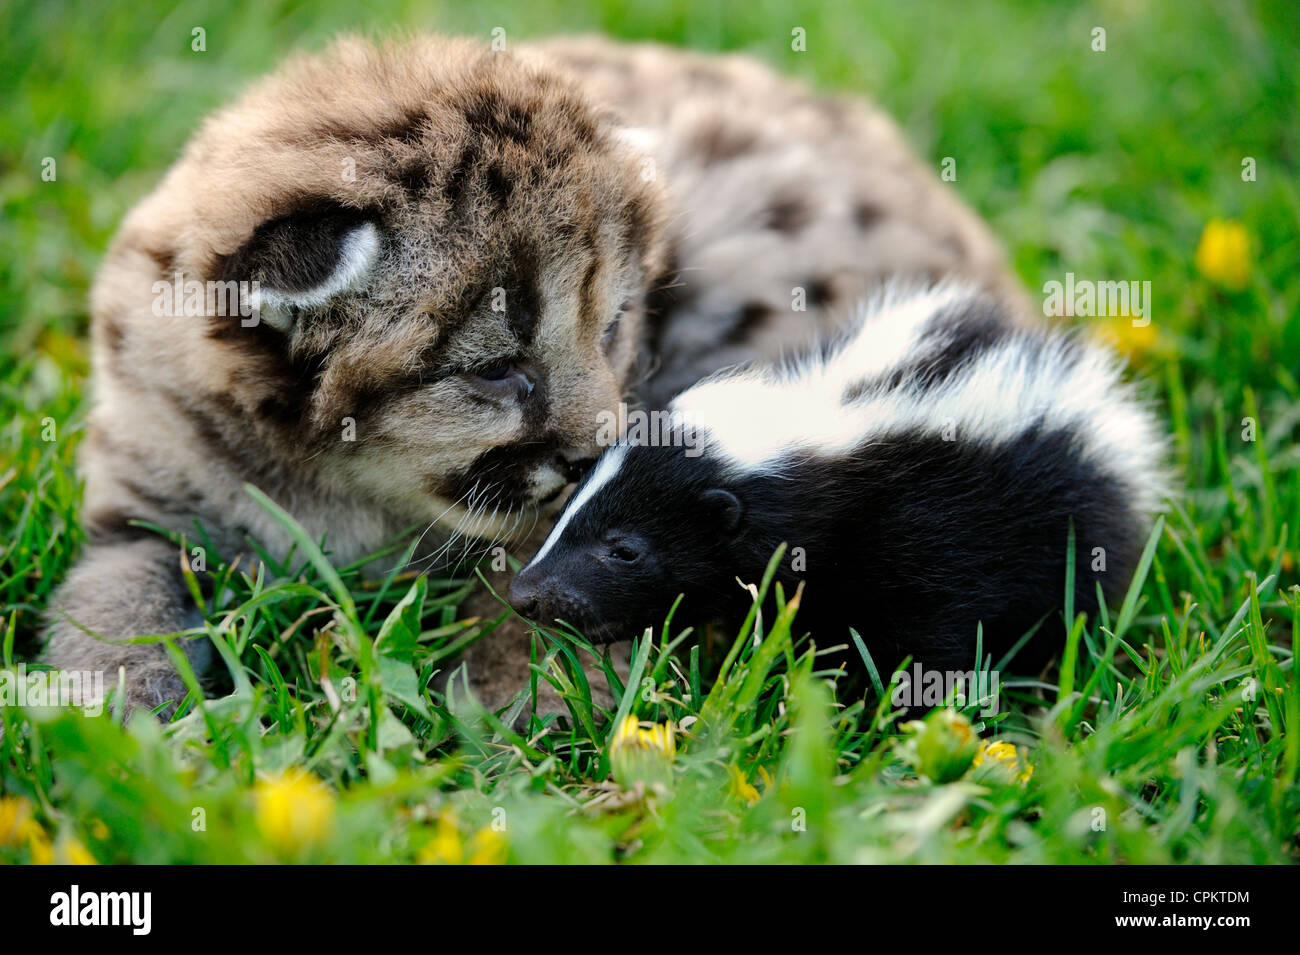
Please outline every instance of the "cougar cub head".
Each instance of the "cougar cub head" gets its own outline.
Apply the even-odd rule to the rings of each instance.
[[[424,39],[384,48],[348,39],[321,56],[300,59],[206,122],[163,184],[129,219],[109,269],[146,268],[154,282],[208,282],[240,305],[215,316],[211,290],[203,317],[168,320],[186,395],[209,394],[262,453],[414,520],[440,520],[478,537],[503,534],[556,495],[596,454],[601,415],[621,400],[633,362],[644,291],[659,266],[660,199],[644,163],[615,124],[539,61],[456,41]],[[97,312],[108,311],[126,286],[109,275],[100,282]]]

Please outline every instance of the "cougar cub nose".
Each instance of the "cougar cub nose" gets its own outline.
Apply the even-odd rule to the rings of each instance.
[[[595,457],[585,456],[569,458],[561,452],[554,460],[554,465],[566,479],[568,483],[575,483],[581,479],[596,461]]]

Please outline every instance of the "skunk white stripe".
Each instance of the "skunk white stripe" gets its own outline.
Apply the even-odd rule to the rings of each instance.
[[[1024,338],[1015,337],[977,357],[962,373],[940,387],[928,391],[900,390],[867,398],[852,409],[860,441],[897,433],[944,433],[950,431],[955,440],[995,445],[1010,442],[1041,422],[1046,430],[1069,430],[1078,435],[1081,455],[1124,483],[1136,505],[1144,511],[1156,508],[1165,492],[1159,462],[1164,442],[1152,418],[1135,398],[1131,387],[1123,382],[1117,362],[1097,347],[1070,345],[1060,338],[1042,351],[1025,348]]]
[[[830,353],[779,370],[751,369],[708,379],[679,396],[672,405],[700,430],[704,450],[740,472],[781,469],[783,456],[798,448],[829,455],[846,452],[874,438],[906,433],[951,434],[958,441],[997,445],[1012,441],[1039,423],[1048,430],[1069,430],[1078,435],[1081,454],[1123,483],[1140,510],[1155,510],[1165,493],[1160,464],[1164,440],[1153,419],[1122,378],[1120,362],[1100,347],[1074,342],[1047,329],[1040,333],[1018,332],[975,356],[941,385],[925,388],[907,385],[871,393],[845,406],[844,390],[856,382],[869,382],[895,367],[943,347],[946,335],[926,334],[926,324],[948,305],[976,296],[961,286],[945,285],[907,300],[885,299],[882,310],[870,314]]]
[[[946,283],[904,299],[897,288],[888,289],[870,305],[864,304],[853,332],[834,346],[828,356],[816,355],[783,367],[746,369],[707,379],[677,397],[671,405],[702,431],[706,448],[716,444],[716,450],[742,471],[758,470],[795,446],[834,452],[849,449],[862,441],[862,422],[853,409],[843,407],[843,394],[852,383],[880,376],[906,360],[920,357],[917,348],[927,323],[945,307],[970,295],[970,290],[958,283]],[[935,336],[932,347],[939,347],[943,341]]]
[[[573,518],[619,471],[627,451],[627,445],[617,445],[607,450],[599,459],[589,478],[572,501],[566,507],[562,516],[531,561],[528,566],[540,563],[547,555]]]
[[[948,281],[921,292],[909,295],[896,286],[890,286],[878,297],[861,305],[856,329],[826,361],[824,373],[834,381],[832,385],[836,399],[853,382],[881,376],[904,361],[918,357],[915,350],[927,323],[948,306],[973,296],[974,290],[960,283]],[[942,343],[936,339],[936,347]]]

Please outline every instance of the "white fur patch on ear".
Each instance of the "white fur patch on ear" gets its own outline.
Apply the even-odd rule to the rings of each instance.
[[[359,288],[368,276],[379,256],[381,243],[378,230],[373,223],[364,222],[350,231],[340,240],[338,262],[333,272],[320,284],[312,288],[292,292],[260,287],[252,296],[253,306],[263,321],[280,331],[287,331],[292,324],[293,308],[311,308],[321,306],[340,293]]]

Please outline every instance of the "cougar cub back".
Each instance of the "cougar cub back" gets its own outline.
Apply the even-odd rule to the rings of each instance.
[[[985,226],[936,175],[912,155],[892,119],[860,97],[820,95],[747,57],[707,55],[651,44],[621,45],[592,36],[549,40],[543,50],[639,132],[672,196],[667,228],[672,277],[657,285],[650,304],[646,351],[653,361],[640,393],[656,408],[712,371],[740,362],[776,360],[833,334],[852,318],[857,303],[892,281],[905,289],[959,276],[1007,305],[1018,322],[1030,316],[1022,289],[1007,269],[1000,245]]]

